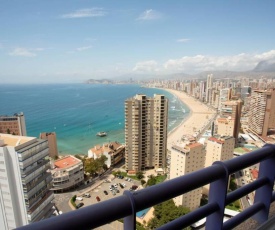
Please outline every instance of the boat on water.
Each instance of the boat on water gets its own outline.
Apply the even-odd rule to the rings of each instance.
[[[107,135],[107,133],[105,132],[98,132],[96,135],[100,137],[108,136]]]
[[[175,110],[175,106],[171,106],[171,109],[174,110]]]

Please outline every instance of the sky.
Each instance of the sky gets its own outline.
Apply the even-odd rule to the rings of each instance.
[[[82,82],[88,79],[99,79],[106,78],[110,79],[121,76],[132,76],[141,75],[155,76],[164,74],[181,73],[195,74],[204,71],[224,70],[235,71],[245,71],[253,69],[259,61],[267,60],[275,61],[275,0],[225,0],[221,1],[211,0],[160,0],[156,1],[150,0],[33,0],[0,0],[0,83],[67,83]]]

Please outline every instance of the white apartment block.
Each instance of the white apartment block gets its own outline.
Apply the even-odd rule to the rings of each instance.
[[[208,138],[206,145],[206,154],[205,167],[211,166],[215,161],[223,161],[228,160],[233,158],[233,155],[235,143],[235,138],[232,136],[223,136],[217,135],[212,137]],[[204,193],[208,195],[209,189],[209,185],[205,185],[207,186],[204,186]]]
[[[125,103],[125,161],[127,170],[131,170],[138,171],[150,168],[165,168],[166,164],[167,140],[168,110],[168,100],[162,95],[155,94],[153,98],[149,98],[144,95],[137,95],[133,98],[127,99]]]
[[[55,192],[63,192],[79,186],[79,185],[83,184],[84,180],[84,175],[83,162],[75,157],[71,156],[67,156],[55,161],[53,169],[51,171],[53,179],[53,183],[52,190]]]
[[[49,160],[44,159],[49,155],[48,141],[37,139],[33,137],[17,136],[6,134],[0,134],[0,216],[0,230],[12,229],[50,217],[53,212],[53,193],[50,189],[52,179],[51,174],[47,171],[49,168]]]
[[[173,145],[171,151],[171,162],[170,175],[170,179],[185,175],[194,171],[204,168],[205,158],[205,150],[202,144],[194,142],[196,143],[184,144],[181,146]],[[174,198],[173,200],[177,206],[181,205],[182,206],[187,207],[191,210],[197,209],[200,205],[201,196],[202,192],[202,188],[199,188],[187,193]]]

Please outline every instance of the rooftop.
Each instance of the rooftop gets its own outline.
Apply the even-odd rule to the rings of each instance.
[[[23,144],[31,140],[35,139],[35,137],[18,136],[9,134],[0,134],[0,140],[3,140],[4,143],[2,145],[5,146],[11,146],[15,147],[21,145],[19,144]],[[1,142],[0,141],[0,146],[1,146]]]
[[[74,165],[80,162],[80,160],[72,156],[69,156],[65,157],[61,159],[54,162],[56,168],[66,168]]]

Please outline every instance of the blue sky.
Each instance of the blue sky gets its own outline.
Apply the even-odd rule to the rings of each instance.
[[[227,70],[244,71],[253,69],[258,62],[264,60],[275,61],[275,1],[258,0],[240,1],[233,0],[213,1],[183,0],[157,1],[141,0],[137,1],[123,0],[46,0],[0,0],[0,81],[6,83],[80,82],[90,78],[112,78],[116,76],[142,74],[153,76],[180,72],[192,74],[207,70]]]

